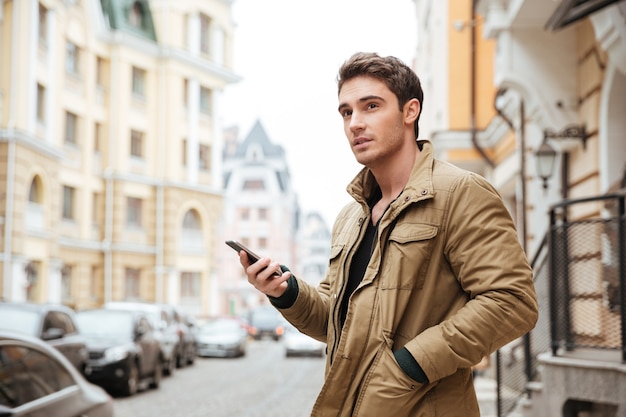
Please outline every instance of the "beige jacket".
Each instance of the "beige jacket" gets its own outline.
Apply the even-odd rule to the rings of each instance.
[[[480,416],[470,368],[485,356],[532,329],[538,317],[537,303],[530,266],[520,244],[510,216],[496,190],[482,177],[434,159],[432,144],[421,140],[423,148],[404,191],[391,205],[380,221],[377,240],[363,280],[351,297],[343,330],[339,328],[339,308],[352,257],[364,233],[370,214],[366,200],[376,184],[369,169],[364,169],[347,188],[356,201],[341,210],[333,227],[329,270],[317,289],[298,279],[299,292],[294,305],[281,311],[286,318],[304,332],[327,343],[328,351],[325,381],[311,415],[327,417]],[[403,372],[392,353],[405,346],[424,370],[430,383],[419,384]]]

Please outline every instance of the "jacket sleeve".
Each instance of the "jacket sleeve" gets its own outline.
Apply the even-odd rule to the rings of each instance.
[[[444,233],[444,256],[464,292],[467,296],[468,301],[444,321],[427,329],[410,341],[405,346],[417,361],[431,382],[452,374],[459,368],[468,368],[507,343],[525,334],[535,326],[538,316],[538,309],[531,268],[520,244],[510,215],[497,191],[483,178],[473,173],[459,178],[452,187],[441,232]]]

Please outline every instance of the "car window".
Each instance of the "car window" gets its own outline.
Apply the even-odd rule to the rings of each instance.
[[[71,375],[56,359],[36,350],[21,346],[7,344],[0,346],[0,404],[13,408],[61,390],[76,384]]]
[[[67,314],[63,312],[57,312],[56,314],[60,323],[65,331],[66,334],[71,334],[76,333],[76,329],[73,321],[71,317]]]

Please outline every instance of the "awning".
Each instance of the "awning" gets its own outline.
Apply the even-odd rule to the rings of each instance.
[[[554,31],[561,29],[598,11],[605,7],[617,2],[621,0],[562,0],[560,4],[547,22],[545,27],[547,30]]]

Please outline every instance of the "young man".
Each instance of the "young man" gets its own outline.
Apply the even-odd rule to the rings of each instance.
[[[244,251],[239,256],[251,284],[269,297],[273,305],[301,331],[328,344],[325,382],[312,411],[312,416],[372,417],[389,416],[480,416],[472,379],[472,367],[495,350],[534,328],[538,313],[532,273],[510,217],[497,192],[484,178],[435,159],[432,143],[416,139],[423,95],[418,76],[397,58],[358,52],[341,66],[338,76],[339,110],[349,144],[358,162],[365,166],[346,189],[355,200],[340,212],[333,227],[329,267],[325,278],[316,289],[286,271],[279,277],[271,275],[282,266],[266,257],[251,265]]]

